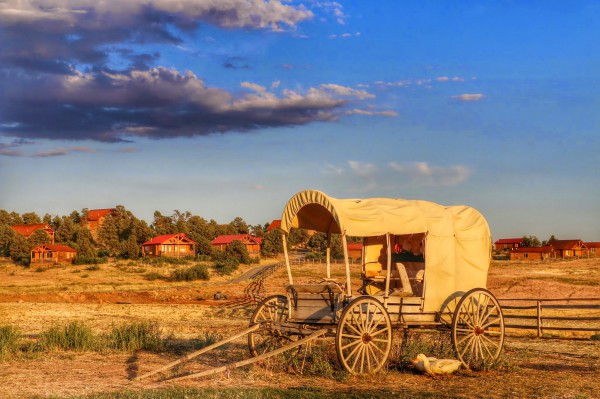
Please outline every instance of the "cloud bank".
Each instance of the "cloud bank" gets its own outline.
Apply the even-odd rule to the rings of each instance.
[[[345,114],[343,107],[375,98],[367,91],[330,83],[302,89],[290,90],[274,85],[269,89],[252,82],[242,82],[238,93],[209,85],[200,77],[189,71],[184,72],[156,65],[161,55],[147,45],[158,44],[182,45],[184,35],[194,34],[205,23],[224,29],[293,30],[299,23],[313,18],[314,14],[303,6],[278,1],[248,0],[132,0],[117,2],[99,2],[95,0],[9,0],[0,3],[0,41],[3,47],[0,57],[0,86],[4,90],[0,100],[0,134],[8,137],[79,140],[87,139],[108,142],[128,141],[136,137],[156,138],[187,137],[219,133],[242,132],[271,127],[301,125],[317,121],[334,121]],[[226,69],[246,67],[236,58],[229,58],[225,65]],[[326,4],[327,9],[334,10],[337,18],[344,18],[340,4]],[[110,62],[116,57],[123,61],[121,69],[116,71]],[[11,151],[17,156],[15,148],[1,148],[8,156]],[[362,115],[381,115],[376,111],[368,111]],[[63,155],[56,152],[46,156]]]

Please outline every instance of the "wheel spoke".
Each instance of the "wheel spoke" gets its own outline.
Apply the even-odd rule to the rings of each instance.
[[[493,324],[501,320],[501,319],[502,318],[498,317],[486,323],[481,326],[482,329],[484,329]]]
[[[381,333],[385,332],[389,330],[389,327],[386,326],[386,327],[371,334],[369,334],[373,337],[379,335]]]
[[[343,349],[347,349],[353,346],[361,343],[361,340],[355,340],[341,347]]]
[[[356,352],[354,360],[351,367],[352,370],[355,370],[356,365],[364,349],[364,345],[360,345],[356,348],[358,349]]]
[[[354,331],[360,338],[364,334],[357,329],[351,324],[349,323],[345,323],[344,326],[344,328],[349,328],[349,329]]]
[[[474,333],[471,331],[468,332],[470,333],[466,335],[459,340],[456,344],[457,347],[469,338],[474,336]]]
[[[474,333],[473,335],[469,336],[469,340],[468,341],[465,345],[463,349],[459,354],[459,355],[462,359],[469,348],[475,337]]]
[[[493,360],[494,359],[494,355],[493,355],[488,347],[488,346],[485,341],[487,339],[484,335],[483,337],[482,335],[481,344],[485,349],[487,353],[489,356],[489,358]]]

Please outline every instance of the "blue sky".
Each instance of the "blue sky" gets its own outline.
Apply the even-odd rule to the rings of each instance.
[[[319,189],[337,198],[395,197],[474,206],[487,217],[494,238],[528,236],[600,240],[600,45],[600,4],[592,1],[567,2],[321,1],[266,2],[261,1],[165,0],[111,2],[105,7],[92,0],[0,1],[0,147],[0,207],[10,211],[67,214],[74,210],[112,207],[119,203],[150,223],[154,211],[185,210],[226,224],[238,215],[254,225],[278,218],[288,198],[306,188]]]

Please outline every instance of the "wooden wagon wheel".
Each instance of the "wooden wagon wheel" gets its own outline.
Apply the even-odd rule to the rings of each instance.
[[[392,341],[392,328],[389,314],[379,301],[369,296],[363,296],[352,301],[343,309],[337,329],[335,340],[336,351],[339,362],[352,374],[361,374],[374,373],[383,367],[389,355]]]
[[[286,322],[289,316],[289,310],[288,301],[286,297],[282,295],[274,295],[266,298],[259,303],[250,320],[250,326],[259,323],[264,324],[261,328],[248,334],[248,344],[250,352],[252,356],[258,356],[270,351],[277,349],[291,342],[295,337],[276,328],[275,324]]]
[[[499,357],[503,347],[505,331],[502,310],[497,300],[492,293],[485,289],[476,288],[467,292],[458,303],[452,319],[452,344],[457,355],[465,367],[472,369],[485,369],[494,363]]]

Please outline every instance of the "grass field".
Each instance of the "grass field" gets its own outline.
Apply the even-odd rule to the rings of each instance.
[[[464,371],[450,377],[433,379],[414,372],[408,365],[408,359],[418,351],[429,351],[428,355],[444,356],[449,350],[448,334],[435,331],[413,331],[406,337],[398,331],[394,337],[394,349],[387,369],[375,375],[359,377],[348,375],[336,363],[332,339],[322,340],[294,358],[287,357],[209,377],[177,383],[161,382],[162,375],[139,382],[130,378],[161,366],[214,340],[245,328],[255,305],[242,295],[248,281],[230,285],[228,281],[248,269],[241,268],[234,276],[212,275],[209,281],[174,282],[148,278],[149,273],[168,276],[176,266],[151,266],[130,262],[120,262],[93,268],[82,266],[55,268],[40,272],[0,263],[0,325],[17,329],[20,333],[19,350],[0,359],[0,398],[52,397],[57,398],[85,397],[98,398],[332,398],[411,398],[416,397],[449,398],[595,398],[600,390],[600,341],[566,339],[559,337],[548,339],[508,336],[500,364],[493,370],[479,373]],[[500,298],[557,297],[600,297],[600,259],[585,259],[575,261],[529,264],[522,263],[494,262],[489,272],[488,287]],[[165,346],[161,349],[129,351],[105,347],[91,350],[61,349],[30,350],[50,329],[75,323],[89,329],[96,338],[110,335],[116,328],[142,322],[155,323]],[[245,339],[239,339],[221,349],[188,362],[172,373],[192,372],[248,357]],[[284,270],[280,270],[264,282],[267,293],[280,293],[287,280]],[[303,265],[297,273],[309,282],[324,275],[324,265]],[[211,298],[217,290],[228,295],[228,301],[216,301]],[[334,275],[344,276],[341,265],[333,265]]]

